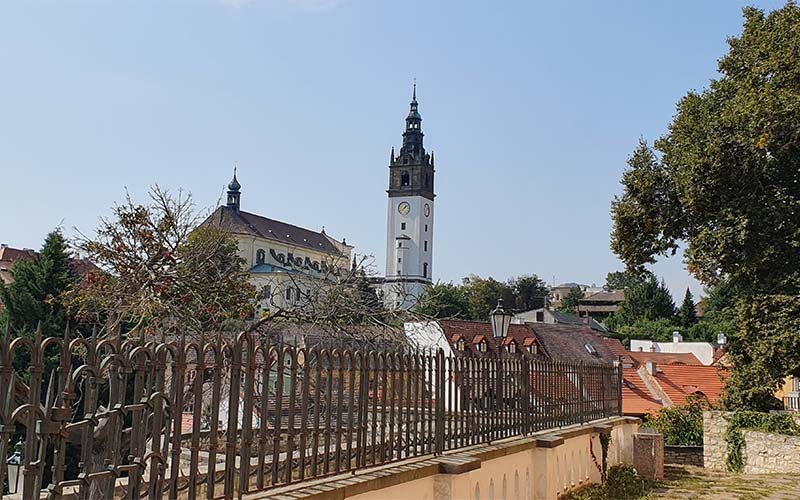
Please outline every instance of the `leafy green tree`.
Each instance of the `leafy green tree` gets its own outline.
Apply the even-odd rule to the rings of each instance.
[[[474,320],[487,321],[491,312],[497,305],[498,299],[502,298],[505,304],[516,304],[513,288],[507,284],[496,280],[490,277],[485,279],[475,275],[471,275],[463,279],[462,285],[469,305],[469,312],[470,318]]]
[[[671,341],[673,332],[677,331],[681,332],[683,329],[674,323],[673,318],[660,318],[654,320],[644,319],[640,319],[630,324],[624,324],[618,325],[611,321],[606,321],[605,326],[612,331],[611,337],[620,339],[626,346],[630,346],[630,340],[651,340],[659,342],[667,342]]]
[[[544,281],[540,279],[536,274],[531,275],[525,275],[513,278],[509,280],[508,284],[513,291],[516,300],[515,304],[517,309],[521,311],[527,311],[544,307],[549,293],[549,289]]]
[[[790,3],[768,15],[756,8],[744,8],[745,21],[742,36],[729,39],[730,50],[719,62],[720,79],[712,80],[710,87],[702,92],[690,92],[681,101],[668,133],[655,143],[660,159],[643,140],[634,152],[622,180],[624,195],[612,203],[613,224],[612,247],[628,266],[637,267],[654,262],[656,256],[675,253],[680,239],[687,242],[686,257],[690,270],[706,283],[714,284],[728,275],[734,284],[764,291],[773,291],[777,288],[797,288],[800,262],[796,257],[800,219],[795,215],[800,196],[797,180],[798,148],[796,113],[800,103],[796,77],[800,64],[796,55],[800,42],[800,6]]]
[[[3,304],[3,315],[13,330],[19,333],[32,334],[41,322],[44,336],[62,335],[66,324],[66,317],[62,304],[62,295],[75,285],[75,276],[71,269],[69,249],[61,230],[57,229],[48,234],[41,250],[32,261],[20,260],[16,262],[12,271],[13,283],[7,286],[0,286],[0,300]]]
[[[631,325],[640,320],[646,320],[671,319],[675,314],[675,306],[671,295],[663,280],[657,280],[654,276],[650,276],[641,283],[627,290],[623,301],[615,315],[618,325]]]
[[[570,290],[567,294],[561,301],[561,304],[558,311],[568,314],[576,314],[577,310],[580,300],[584,298],[584,294],[583,290],[579,287],[575,287]]]
[[[726,281],[722,281],[718,285],[705,288],[706,297],[702,300],[703,320],[698,322],[689,328],[686,336],[687,340],[716,342],[719,334],[723,334],[728,338],[734,338],[738,327],[738,314],[736,308],[736,296],[732,286]]]
[[[680,241],[686,242],[685,257],[689,270],[704,283],[713,286],[726,280],[736,293],[740,330],[728,343],[735,363],[736,375],[730,378],[729,389],[740,393],[729,397],[729,403],[769,407],[769,396],[785,374],[800,375],[796,365],[800,355],[793,339],[800,338],[800,327],[791,321],[778,330],[765,314],[788,318],[779,308],[793,309],[791,298],[800,295],[800,259],[796,259],[800,240],[800,181],[800,141],[797,134],[797,117],[800,110],[800,95],[797,76],[800,72],[800,8],[793,1],[770,13],[750,7],[744,9],[744,29],[740,36],[728,39],[729,52],[718,61],[719,75],[703,92],[689,92],[680,102],[667,134],[655,142],[655,150],[642,140],[637,147],[622,178],[623,195],[612,203],[613,222],[612,249],[631,269],[641,269],[660,255],[674,255]],[[768,363],[749,366],[746,352],[767,354]],[[752,330],[757,324],[763,331]]]
[[[687,287],[683,302],[679,308],[677,314],[678,321],[682,326],[689,328],[697,322],[694,300],[693,296],[688,287]]]
[[[782,402],[775,398],[774,393],[776,388],[780,386],[787,374],[800,375],[800,298],[796,295],[771,295],[754,296],[747,302],[742,301],[737,309],[739,313],[738,319],[740,326],[728,344],[727,352],[735,368],[728,381],[723,398],[725,406],[731,409],[740,408],[777,409],[782,408]]]
[[[440,319],[451,318],[470,319],[469,305],[464,288],[458,285],[451,283],[443,283],[439,282],[428,288],[419,300],[415,309],[415,312],[424,317],[436,318]]]

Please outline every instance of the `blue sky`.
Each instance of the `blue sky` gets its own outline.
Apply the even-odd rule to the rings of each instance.
[[[244,210],[345,237],[361,253],[373,254],[382,273],[385,240],[387,169],[390,146],[399,146],[413,80],[416,76],[427,149],[436,151],[437,185],[434,278],[450,282],[472,273],[499,279],[532,272],[549,281],[603,282],[606,272],[622,268],[609,248],[609,207],[628,157],[641,135],[650,140],[665,132],[679,98],[691,89],[702,89],[716,73],[716,61],[726,50],[726,37],[741,33],[741,2],[731,1],[699,2],[531,2],[298,0],[94,1],[7,1],[0,3],[0,242],[38,248],[45,234],[57,225],[89,233],[127,189],[140,200],[152,184],[190,191],[201,209],[215,206],[238,160]],[[688,284],[696,295],[702,288],[689,277],[679,256],[654,266],[680,300]],[[781,2],[754,2],[769,11]]]

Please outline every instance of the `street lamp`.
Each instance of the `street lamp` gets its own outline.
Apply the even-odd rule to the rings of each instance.
[[[503,304],[503,299],[499,298],[496,308],[490,313],[490,317],[494,338],[500,337],[503,338],[507,337],[509,327],[512,318],[512,314],[504,309]]]
[[[14,453],[8,458],[7,462],[9,494],[14,494],[18,493],[20,472],[22,468],[23,456],[22,451],[24,448],[24,444],[20,438],[20,441],[16,444]]]

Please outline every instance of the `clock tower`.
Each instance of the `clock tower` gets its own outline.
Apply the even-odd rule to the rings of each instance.
[[[434,195],[434,156],[425,152],[415,84],[403,135],[403,144],[397,156],[393,147],[390,155],[388,201],[386,276],[384,288],[384,300],[388,308],[412,308],[432,281]]]

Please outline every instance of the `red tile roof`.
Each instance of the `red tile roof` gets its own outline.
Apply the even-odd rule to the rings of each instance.
[[[496,353],[502,344],[502,340],[493,338],[493,332],[490,323],[464,320],[439,320],[439,324],[446,337],[454,348],[456,343],[463,338],[465,342],[465,349],[474,355],[490,355],[487,353]],[[538,343],[531,327],[527,325],[510,324],[507,339],[512,339],[519,345],[529,346]],[[487,352],[483,353],[477,350],[477,345],[482,339],[487,341]],[[455,348],[453,352],[459,352]],[[523,351],[528,355],[527,351]]]
[[[639,416],[660,410],[662,406],[661,402],[653,397],[640,377],[635,368],[625,368],[623,371],[623,382],[622,392],[623,414],[631,416]]]
[[[630,354],[619,339],[611,338],[603,338],[606,344],[612,353],[617,357],[625,355],[626,359],[630,359]]]
[[[31,260],[35,257],[36,253],[34,250],[28,249],[19,249],[13,248],[6,246],[0,246],[0,261],[13,261],[22,259],[25,260]]]
[[[701,393],[707,397],[711,403],[716,403],[721,395],[728,372],[720,369],[716,366],[692,366],[670,365],[659,365],[655,378],[659,385],[676,406],[686,404],[686,397],[691,394]]]
[[[0,246],[0,283],[8,285],[13,282],[13,278],[12,273],[15,263],[21,261],[32,261],[37,257],[38,253],[31,249],[18,249],[5,246]],[[71,258],[71,264],[72,270],[79,276],[84,276],[91,272],[100,271],[99,268],[87,259]]]
[[[700,360],[692,353],[677,353],[655,352],[629,352],[628,355],[634,360],[636,364],[645,364],[652,361],[660,365],[677,365],[702,366]]]

